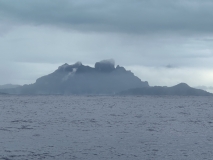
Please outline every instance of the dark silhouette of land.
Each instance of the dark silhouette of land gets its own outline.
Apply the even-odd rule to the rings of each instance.
[[[0,85],[0,89],[7,89],[20,87],[22,85],[16,85],[10,84],[6,84],[4,85]]]
[[[79,62],[72,65],[65,64],[61,66],[59,66],[57,70],[50,74],[37,79],[34,84],[26,85],[14,89],[2,90],[4,92],[14,94],[114,94],[131,88],[144,87],[149,87],[148,82],[143,82],[130,71],[128,71],[123,67],[117,66],[116,68],[113,60],[105,60],[95,63],[95,67],[86,66]]]
[[[110,60],[105,60],[95,63],[94,68],[89,66],[85,66],[80,62],[70,65],[66,63],[50,74],[42,77],[38,78],[34,84],[20,86],[13,88],[1,89],[0,91],[1,93],[16,94],[80,94],[78,95],[93,94],[98,95],[102,94],[113,95],[111,94],[130,95],[182,95],[186,96],[190,95],[203,96],[208,96],[212,94],[202,90],[189,87],[186,83],[182,83],[172,87],[150,87],[147,81],[142,81],[137,77],[130,71],[128,71],[123,67],[119,66],[115,66],[114,60]]]
[[[174,95],[191,96],[208,96],[213,95],[213,94],[210,93],[200,89],[196,89],[191,87],[184,83],[181,83],[172,87],[163,87],[159,86],[151,87],[137,88],[131,89],[124,91],[123,91],[118,94],[125,95]]]

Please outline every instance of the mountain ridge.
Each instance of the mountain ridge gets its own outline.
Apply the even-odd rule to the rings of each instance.
[[[115,67],[114,60],[110,59],[111,60],[105,60],[95,63],[94,67],[86,66],[80,62],[70,65],[66,63],[58,67],[54,72],[44,76],[38,78],[34,84],[26,85],[19,87],[15,89],[5,90],[5,92],[13,94],[114,94],[127,89],[138,87],[148,87],[149,85],[147,81],[143,82],[130,71],[127,71],[125,68],[118,65]]]
[[[20,87],[22,85],[9,84],[3,84],[5,85],[0,85],[0,89],[7,89]]]
[[[206,91],[200,89],[196,89],[189,86],[188,84],[184,83],[180,83],[174,86],[170,87],[163,86],[165,87],[159,86],[149,87],[139,88],[135,88],[124,91],[123,91],[117,94],[124,95],[169,95],[186,96],[212,96],[213,94]]]
[[[113,59],[105,60],[95,63],[94,67],[86,66],[80,62],[70,65],[66,63],[60,66],[53,72],[47,75],[41,77],[37,79],[35,83],[27,85],[19,86],[15,88],[5,89],[1,89],[0,92],[10,94],[62,94],[66,94],[89,95],[87,94],[100,95],[102,94],[107,95],[169,95],[181,95],[185,96],[189,95],[198,96],[209,96],[213,94],[207,92],[200,89],[196,89],[191,87],[185,83],[181,83],[171,87],[154,86],[154,87],[149,86],[148,81],[142,81],[130,71],[127,71],[124,67],[117,65],[115,68],[115,63]]]

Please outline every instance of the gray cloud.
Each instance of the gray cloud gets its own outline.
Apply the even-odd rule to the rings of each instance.
[[[213,67],[212,61],[213,59],[213,47],[211,42],[199,41],[189,38],[179,36],[165,35],[164,36],[158,35],[154,36],[116,34],[108,33],[109,34],[93,33],[65,32],[60,30],[47,27],[23,26],[22,27],[16,28],[8,35],[0,38],[0,56],[5,60],[17,62],[44,63],[73,63],[77,61],[82,61],[83,63],[92,64],[103,59],[107,59],[111,58],[115,59],[117,65],[139,65],[161,67],[171,64],[173,66],[190,66],[195,67],[199,65],[201,67]]]
[[[170,69],[175,68],[176,68],[176,67],[170,64],[166,65],[166,68]]]
[[[185,82],[197,86],[201,85],[212,86],[213,78],[212,72],[213,64],[213,48],[212,44],[213,36],[213,23],[212,19],[213,15],[213,0],[207,0],[115,0],[27,0],[0,0],[0,76],[1,74],[0,84],[11,83],[19,84],[32,83],[40,76],[51,73],[60,65],[66,62],[70,64],[80,61],[84,64],[90,64],[94,66],[95,62],[105,59],[114,58],[116,64],[129,67],[138,76],[143,80],[147,80],[153,85],[175,85],[176,83]],[[196,77],[200,77],[198,81]]]
[[[209,92],[213,93],[213,87],[211,86],[197,86],[194,88],[205,90]]]
[[[208,90],[213,90],[213,87],[212,86],[208,87],[210,86],[206,87],[208,86],[198,86],[195,88],[207,90],[210,89]]]
[[[212,19],[213,15],[213,1],[209,0],[165,0],[121,0],[113,1],[115,0],[92,0],[88,1],[80,0],[76,1],[62,0],[33,0],[35,1],[23,0],[16,1],[8,0],[6,1],[0,0],[0,18],[6,21],[10,21],[21,24],[42,25],[47,25],[80,31],[103,32],[139,33],[162,33],[166,32],[185,33],[191,34],[192,33],[212,33],[213,29],[213,23]]]

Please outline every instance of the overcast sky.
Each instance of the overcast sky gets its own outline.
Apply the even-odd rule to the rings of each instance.
[[[104,0],[21,0],[17,1],[11,0],[0,0],[0,76],[0,84],[5,84],[9,83],[18,84],[27,84],[34,83],[36,79],[43,75],[48,74],[56,70],[59,65],[66,63],[70,64],[80,61],[84,64],[93,66],[95,62],[105,59],[113,58],[117,64],[125,67],[130,70],[143,81],[148,81],[151,86],[158,85],[171,86],[181,82],[185,82],[192,86],[213,86],[213,2],[212,0]]]

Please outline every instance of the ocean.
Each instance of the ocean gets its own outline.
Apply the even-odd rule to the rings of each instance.
[[[0,95],[0,159],[5,160],[98,160],[200,160],[213,160],[213,97],[207,97],[161,96],[72,96],[50,95],[28,96]]]

